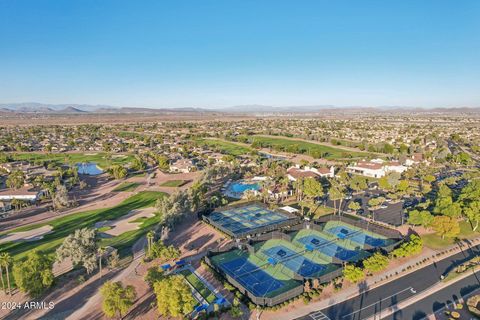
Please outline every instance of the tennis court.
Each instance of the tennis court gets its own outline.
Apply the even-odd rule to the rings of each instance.
[[[282,245],[278,245],[263,251],[266,256],[270,257],[269,261],[275,264],[279,263],[282,264],[289,269],[298,274],[305,277],[309,277],[323,272],[327,267],[323,265],[315,263],[303,256],[303,254],[294,251]]]
[[[300,242],[307,248],[313,248],[330,257],[335,257],[343,261],[355,261],[359,260],[361,252],[355,250],[351,250],[341,246],[337,244],[337,240],[329,240],[320,236],[319,233],[311,234],[296,239],[296,241]]]
[[[256,265],[249,262],[245,256],[237,259],[222,263],[220,266],[223,270],[247,289],[256,296],[265,296],[272,292],[281,288],[285,285],[282,282],[277,280]]]
[[[388,239],[384,239],[379,237],[374,237],[366,233],[359,230],[354,229],[344,225],[338,225],[340,226],[331,227],[325,230],[326,231],[334,235],[340,239],[348,239],[357,243],[363,246],[363,245],[367,244],[373,247],[377,247],[386,246]]]
[[[210,214],[208,218],[216,224],[219,228],[227,230],[234,234],[240,234],[246,232],[253,231],[259,228],[280,223],[291,219],[289,216],[275,211],[270,210],[256,204],[246,205],[246,206],[217,211]]]

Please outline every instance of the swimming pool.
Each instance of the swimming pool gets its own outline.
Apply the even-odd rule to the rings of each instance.
[[[226,190],[224,190],[224,194],[229,197],[240,199],[243,197],[245,191],[250,190],[257,191],[261,189],[261,188],[260,184],[252,181],[239,180],[231,183],[226,187]]]
[[[233,182],[229,189],[236,193],[242,193],[246,191],[247,190],[257,190],[257,192],[260,188],[260,185],[257,183],[248,183],[242,181],[238,182]]]

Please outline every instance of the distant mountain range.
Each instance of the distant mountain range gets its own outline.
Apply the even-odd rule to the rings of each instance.
[[[137,108],[133,107],[117,107],[105,105],[68,104],[47,104],[37,103],[20,103],[0,104],[0,112],[7,113],[29,113],[52,114],[86,114],[90,113],[105,114],[109,114],[142,113],[162,114],[185,113],[207,113],[220,112],[217,110],[211,110],[199,108],[191,108],[187,107],[181,108],[145,108],[141,107]]]
[[[0,104],[0,114],[19,113],[62,114],[128,114],[132,113],[145,114],[192,114],[215,113],[244,114],[281,114],[304,113],[327,113],[380,112],[407,112],[430,113],[480,113],[480,107],[438,108],[423,108],[403,106],[378,106],[374,107],[354,106],[344,106],[342,107],[331,105],[297,106],[286,106],[250,105],[241,105],[223,108],[197,108],[193,107],[175,108],[118,107],[106,105],[70,104],[47,104],[32,102],[30,103],[14,103]]]

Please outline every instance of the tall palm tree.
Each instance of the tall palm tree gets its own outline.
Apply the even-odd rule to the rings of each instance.
[[[98,249],[99,261],[99,265],[100,277],[102,277],[102,261],[103,255],[104,255],[106,251],[105,247],[99,247]]]
[[[0,277],[2,284],[2,288],[5,293],[6,293],[5,282],[4,283],[3,272],[3,267],[1,263],[0,264]]]
[[[150,257],[151,255],[151,249],[153,242],[154,236],[155,236],[153,231],[152,230],[147,233],[147,237],[148,253]]]
[[[12,262],[12,260],[9,254],[5,252],[0,255],[0,263],[6,270],[7,281],[8,287],[8,292],[10,296],[11,294],[11,289],[9,273],[9,268]],[[2,281],[3,283],[3,279],[2,277]]]

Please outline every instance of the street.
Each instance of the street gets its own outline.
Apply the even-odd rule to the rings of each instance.
[[[374,289],[367,291],[360,295],[345,301],[297,319],[302,320],[323,319],[340,320],[360,320],[374,315],[378,316],[384,309],[394,305],[420,292],[429,288],[440,280],[440,276],[449,272],[457,265],[474,256],[480,254],[480,245],[476,246],[434,263],[414,272],[392,281]],[[432,308],[427,299],[421,309],[431,312]],[[405,316],[400,311],[393,319],[411,319],[411,317]],[[474,280],[472,284],[480,285],[479,279],[470,279]],[[363,284],[359,284],[360,289]],[[459,290],[462,288],[460,284]]]

